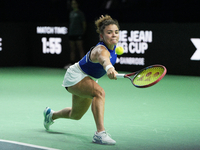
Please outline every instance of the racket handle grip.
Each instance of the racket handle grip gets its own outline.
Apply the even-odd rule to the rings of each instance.
[[[116,74],[116,77],[119,78],[124,78],[125,74]]]

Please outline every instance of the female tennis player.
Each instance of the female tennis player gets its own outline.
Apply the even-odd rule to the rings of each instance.
[[[55,112],[48,107],[44,111],[44,126],[48,131],[49,126],[53,124],[55,119],[64,118],[78,120],[83,116],[91,105],[92,111],[96,125],[97,130],[93,137],[93,143],[114,145],[116,142],[109,136],[105,130],[104,125],[104,115],[105,93],[104,89],[92,78],[96,79],[100,78],[107,73],[107,76],[111,79],[116,79],[116,75],[118,73],[113,66],[115,64],[117,56],[115,53],[115,49],[119,39],[119,25],[117,21],[113,19],[108,15],[104,16],[102,15],[99,19],[94,22],[97,28],[97,33],[99,33],[100,41],[97,45],[93,48],[77,63],[69,67],[66,73],[64,78],[63,85],[72,95],[72,107],[68,107],[61,110]]]

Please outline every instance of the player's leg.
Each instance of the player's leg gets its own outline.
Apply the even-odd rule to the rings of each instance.
[[[107,144],[112,145],[116,143],[116,141],[115,141],[109,137],[109,135],[105,132],[104,123],[104,111],[105,97],[105,93],[102,87],[99,86],[95,81],[88,77],[85,77],[83,80],[74,86],[68,88],[68,91],[74,94],[74,95],[78,95],[79,97],[90,98],[90,99],[93,98],[92,105],[92,110],[96,125],[97,129],[97,133],[96,131],[94,135],[92,140],[94,143],[103,144]],[[76,109],[73,105],[71,112],[71,116],[72,116],[79,118],[83,116],[79,116],[80,114],[80,112],[78,109],[86,104],[83,103],[83,104],[77,101],[76,102],[78,103]],[[84,115],[84,113],[83,113],[80,115]]]
[[[89,77],[85,77],[84,79],[75,85],[71,87],[68,88],[68,91],[72,93],[72,107],[68,107],[61,110],[55,112],[48,107],[44,110],[44,118],[45,116],[44,123],[44,127],[48,130],[50,126],[51,125],[53,124],[55,119],[62,118],[67,118],[77,120],[81,119],[81,118],[86,112],[90,106],[92,102],[93,94],[93,82],[96,83],[96,82]]]
[[[106,130],[104,128],[104,111],[105,97],[105,93],[103,89],[93,80],[89,77],[87,77],[85,78],[77,84],[73,86],[68,88],[68,91],[73,94],[83,98],[94,99],[90,102],[92,102],[92,110],[94,117],[96,123],[97,129],[98,132]],[[78,112],[79,111],[75,110],[77,109],[72,107],[72,114],[70,115],[76,116]],[[80,105],[84,105],[84,103],[80,103]],[[79,109],[79,107],[76,108]],[[78,100],[77,103],[79,102]]]
[[[87,98],[83,98],[76,95],[72,95],[72,107],[68,107],[61,110],[53,113],[52,119],[54,120],[60,118],[65,118],[77,120],[81,119],[82,116],[86,113],[92,102],[92,99]]]
[[[92,103],[92,110],[94,117],[97,129],[98,132],[95,132],[95,134],[93,138],[93,142],[103,144],[115,144],[116,142],[108,136],[106,132],[105,133],[104,122],[104,111],[105,97],[105,93],[104,91],[95,81],[88,77],[86,77],[81,81],[73,86],[68,88],[68,91],[73,94],[73,103],[72,108],[69,107],[57,112],[53,113],[53,114],[52,118],[55,119],[59,118],[63,118],[80,119],[85,113],[88,109],[91,103]]]

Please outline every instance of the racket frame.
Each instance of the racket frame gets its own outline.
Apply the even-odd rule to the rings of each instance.
[[[126,78],[130,79],[133,85],[138,88],[144,88],[149,87],[159,82],[165,75],[167,71],[166,67],[162,65],[156,64],[158,65],[152,65],[144,68],[138,71],[132,73],[126,74],[117,74],[116,77],[119,78]],[[154,67],[161,67],[165,70],[164,71],[160,77],[155,81],[151,83],[146,85],[140,86],[134,84],[133,81],[136,77],[136,76],[142,72],[143,71]]]

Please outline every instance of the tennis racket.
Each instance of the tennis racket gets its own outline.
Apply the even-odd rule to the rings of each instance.
[[[130,79],[132,83],[135,87],[142,88],[149,87],[159,82],[165,75],[167,71],[168,70],[164,67],[166,66],[158,65],[151,65],[153,66],[149,66],[141,70],[128,74],[117,74],[116,77],[119,78],[126,78]]]

